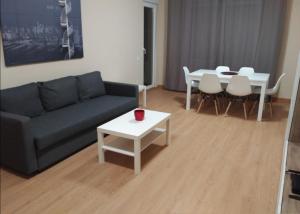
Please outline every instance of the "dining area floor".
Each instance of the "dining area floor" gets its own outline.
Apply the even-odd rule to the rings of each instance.
[[[268,112],[264,112],[262,122],[257,122],[255,114],[249,116],[248,120],[243,119],[243,110],[238,106],[232,106],[231,117],[217,116],[209,103],[198,114],[195,110],[197,99],[192,99],[191,110],[187,111],[185,107],[186,93],[168,91],[161,88],[155,88],[148,91],[147,98],[147,108],[171,113],[171,143],[168,147],[164,146],[164,136],[157,139],[153,145],[142,152],[142,170],[140,176],[135,176],[133,172],[133,158],[109,152],[106,164],[98,165],[97,145],[94,144],[43,172],[31,178],[24,178],[1,168],[1,213],[106,213],[115,214],[119,213],[128,214],[139,213],[156,214],[175,213],[190,214],[194,213],[217,214],[222,213],[241,214],[270,214],[275,212],[285,130],[288,112],[288,104],[274,103],[273,119],[269,118]]]

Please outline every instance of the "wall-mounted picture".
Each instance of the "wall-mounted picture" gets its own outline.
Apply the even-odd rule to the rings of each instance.
[[[1,29],[3,44],[5,62],[6,66],[11,66],[34,63],[43,62],[74,59],[83,57],[82,27],[81,22],[81,11],[80,0],[1,0]]]

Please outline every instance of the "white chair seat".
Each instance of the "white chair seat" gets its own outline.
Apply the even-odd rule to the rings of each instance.
[[[253,90],[253,94],[260,94],[261,93],[261,89],[259,86],[258,88],[254,88]],[[268,95],[274,95],[272,93],[272,89],[266,89],[266,90],[265,94]]]
[[[231,78],[227,88],[226,90],[227,92],[228,93],[234,96],[247,96],[251,94],[252,92],[250,84],[249,78],[245,76],[235,75],[237,76],[232,76],[232,78]]]
[[[218,66],[216,69],[217,73],[228,72],[230,71],[230,68],[227,66]]]
[[[187,79],[188,74],[190,73],[189,69],[185,66],[184,65],[183,69],[185,77],[186,85],[188,84]],[[192,81],[191,83],[191,87],[194,88],[198,88],[199,86],[199,81]]]
[[[248,76],[254,74],[255,72],[254,68],[250,67],[242,67],[241,69],[240,67],[239,74],[239,75],[246,76]]]
[[[266,94],[265,101],[269,106],[271,119],[273,114],[272,105],[272,96],[277,94],[279,90],[280,85],[282,80],[286,74],[287,73],[282,73],[280,77],[279,77],[277,82],[273,88],[266,89],[265,95]],[[253,91],[254,94],[260,94],[261,90],[259,87],[257,89],[256,87]],[[253,112],[258,102],[258,100],[256,100],[253,105],[250,112]]]
[[[217,95],[218,94],[223,91],[222,87],[221,86],[220,81],[217,75],[215,74],[204,74],[201,79],[199,86],[199,90],[203,93],[202,99],[199,105],[197,112],[199,112],[203,103],[207,98],[208,97],[212,97],[215,105],[216,114],[218,115],[219,114],[219,110],[217,109],[221,106],[220,105]]]
[[[266,89],[266,90],[265,94],[268,95],[274,95],[278,93],[280,85],[282,80],[286,74],[287,73],[283,73],[278,79],[277,82],[273,88]],[[258,88],[254,88],[253,93],[256,94],[260,94],[261,89],[259,88],[261,87],[256,87]]]
[[[199,90],[202,92],[209,94],[217,94],[223,91],[222,87],[221,86],[220,81],[217,75],[215,74],[204,74],[202,77],[201,81],[199,85]]]
[[[252,91],[251,88],[249,79],[247,76],[239,75],[235,75],[237,76],[232,76],[226,90],[228,94],[239,97],[243,97],[243,100],[244,116],[246,120],[248,116],[247,117],[246,101],[246,97],[250,95]],[[229,103],[226,110],[225,115],[226,116],[232,104],[233,99],[232,101],[229,102]]]
[[[213,90],[207,89],[202,89],[201,92],[208,94],[216,94],[220,93],[224,91],[221,86],[220,84],[220,89],[211,89]]]
[[[231,69],[227,66],[219,66],[216,68],[216,72],[220,74],[223,72],[229,72],[230,70]],[[223,90],[226,90],[227,84],[228,83],[221,83],[221,86]]]
[[[199,82],[197,81],[192,81],[191,87],[198,88],[199,86]]]

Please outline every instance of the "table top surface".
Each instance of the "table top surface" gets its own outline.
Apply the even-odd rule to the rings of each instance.
[[[203,74],[217,74],[220,79],[228,80],[233,76],[229,75],[223,75],[222,73],[218,72],[215,70],[204,69],[200,69],[190,73],[188,76],[191,78],[196,78],[194,79],[201,78]],[[265,73],[253,73],[255,74],[247,75],[250,81],[268,82],[270,75],[271,74]],[[232,72],[236,72],[234,71],[229,71]]]
[[[160,123],[170,118],[171,114],[169,113],[155,111],[149,110],[145,110],[145,117],[143,121],[136,121],[134,115],[134,110],[131,111],[116,118],[98,127],[98,131],[100,131],[107,134],[117,135],[123,137],[137,138],[142,136],[150,130],[154,128]]]

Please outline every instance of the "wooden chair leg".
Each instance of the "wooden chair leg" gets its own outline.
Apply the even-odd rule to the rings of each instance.
[[[198,114],[200,110],[202,106],[202,105],[205,100],[203,97],[200,103],[198,108],[197,112]]]
[[[255,109],[256,106],[258,102],[256,100],[253,104],[249,113],[251,115]]]
[[[246,102],[243,102],[244,116],[247,121],[247,115]]]
[[[270,102],[268,103],[269,107],[270,117],[273,118],[273,113],[272,102]]]
[[[197,102],[199,103],[200,102],[202,98],[201,94],[201,90],[200,93],[198,95]]]
[[[219,115],[218,111],[218,107],[217,100],[215,98],[214,101],[216,113],[217,117]]]
[[[220,104],[220,100],[217,96],[216,99],[218,106],[219,110],[222,111],[221,102]]]
[[[225,112],[225,116],[228,116],[228,112],[231,106],[232,102],[230,101],[227,107]]]
[[[223,98],[222,101],[222,105],[225,110],[227,106],[227,104],[230,100],[227,94],[225,94],[221,97]]]

